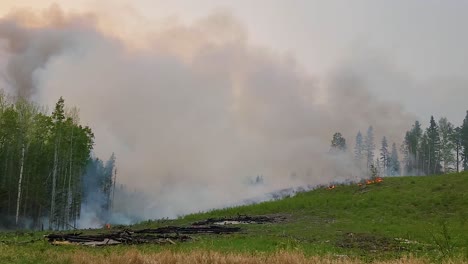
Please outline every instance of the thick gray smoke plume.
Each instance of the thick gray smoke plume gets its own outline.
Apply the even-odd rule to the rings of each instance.
[[[215,14],[191,25],[167,24],[148,34],[142,46],[136,47],[134,38],[131,42],[98,28],[94,15],[67,15],[55,7],[41,15],[34,14],[40,22],[25,24],[23,16],[13,15],[0,20],[0,37],[6,58],[3,71],[10,89],[50,106],[62,95],[69,103],[80,107],[82,120],[94,129],[96,137],[96,151],[99,156],[108,157],[112,151],[117,155],[118,181],[129,189],[145,192],[132,197],[146,197],[144,204],[116,195],[116,210],[133,210],[133,214],[148,218],[169,217],[227,205],[277,189],[308,184],[317,184],[359,176],[347,157],[331,158],[328,154],[331,135],[338,130],[347,138],[350,148],[358,130],[365,131],[369,125],[374,125],[378,140],[384,134],[392,141],[400,142],[402,133],[412,123],[412,119],[397,105],[378,101],[370,94],[361,78],[348,69],[339,69],[328,76],[314,77],[303,71],[293,58],[272,53],[249,43],[248,33],[238,21],[226,14]],[[248,180],[263,174],[264,184],[251,186]]]

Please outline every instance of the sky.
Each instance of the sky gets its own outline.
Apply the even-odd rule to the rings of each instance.
[[[380,84],[372,88],[373,92],[384,98],[402,103],[409,110],[422,119],[431,114],[446,115],[455,122],[464,118],[463,96],[452,96],[461,93],[467,96],[467,81],[466,70],[468,66],[468,35],[463,33],[463,25],[468,24],[468,19],[464,13],[468,6],[467,1],[405,0],[390,1],[372,0],[344,1],[333,0],[329,1],[303,0],[283,1],[279,0],[233,1],[202,0],[196,1],[156,1],[146,0],[124,1],[71,1],[65,0],[56,2],[65,8],[80,10],[98,10],[111,13],[115,10],[124,10],[152,21],[172,17],[189,22],[218,10],[230,12],[244,24],[248,31],[251,42],[272,50],[292,55],[313,74],[323,74],[347,62],[362,71],[368,71],[370,80],[377,81],[389,74],[397,81],[382,88]],[[48,7],[50,1],[36,0],[32,6],[30,1],[7,1],[0,4],[0,12],[6,13],[13,7]]]
[[[242,22],[249,33],[249,41],[253,44],[294,57],[300,63],[313,75],[324,75],[332,69],[346,65],[359,71],[368,72],[369,82],[380,82],[371,88],[372,92],[383,98],[401,103],[411,112],[415,113],[424,122],[431,114],[444,115],[458,124],[464,116],[464,110],[467,106],[463,99],[468,93],[468,78],[465,73],[468,66],[468,35],[464,33],[464,25],[468,24],[468,17],[464,14],[468,7],[468,1],[406,0],[385,1],[381,0],[361,0],[351,1],[329,0],[325,1],[315,0],[258,0],[254,1],[244,0],[232,1],[207,0],[187,1],[181,0],[163,1],[159,0],[107,1],[64,0],[60,1],[38,0],[3,0],[0,4],[0,14],[5,14],[17,7],[42,8],[48,7],[52,3],[57,3],[65,9],[81,11],[98,11],[112,15],[123,11],[132,16],[144,17],[149,23],[163,20],[169,17],[188,23],[219,10],[230,13]],[[382,84],[380,80],[385,79],[389,74],[393,82]]]
[[[98,1],[62,0],[51,6],[51,1],[2,0],[0,6],[0,43],[0,77],[5,77],[5,86],[44,105],[52,106],[62,95],[68,104],[79,106],[81,122],[92,127],[96,137],[94,153],[103,160],[116,152],[120,182],[132,188],[140,188],[153,198],[148,206],[146,218],[167,217],[228,205],[254,195],[292,186],[323,184],[365,175],[354,164],[351,151],[343,156],[329,156],[330,137],[339,130],[346,137],[350,150],[357,131],[365,132],[370,125],[374,126],[376,142],[385,136],[399,147],[405,132],[417,118],[426,126],[432,114],[437,119],[444,116],[457,125],[461,123],[468,108],[468,51],[468,35],[463,33],[463,26],[468,24],[467,1],[400,0],[390,1],[371,0],[337,1],[290,0],[224,1],[205,0],[191,1],[112,0]],[[265,189],[246,188],[248,177],[265,175]],[[200,193],[201,187],[210,191]]]

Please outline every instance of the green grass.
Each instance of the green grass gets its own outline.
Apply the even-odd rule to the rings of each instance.
[[[405,255],[435,259],[454,257],[468,259],[468,173],[436,176],[386,178],[383,183],[370,185],[363,189],[355,185],[339,186],[334,190],[319,189],[299,194],[290,198],[258,204],[218,210],[185,216],[176,220],[156,221],[146,221],[136,225],[131,228],[144,228],[171,225],[188,225],[195,221],[213,217],[234,216],[238,214],[258,215],[271,214],[287,214],[288,221],[281,223],[254,225],[242,225],[243,230],[240,234],[212,236],[208,235],[197,236],[194,241],[173,246],[157,246],[153,245],[133,246],[117,246],[105,248],[86,248],[71,246],[52,246],[41,240],[31,243],[19,244],[18,242],[34,240],[39,238],[45,233],[18,233],[14,232],[0,233],[0,240],[7,243],[0,243],[0,257],[14,263],[55,263],[47,255],[51,253],[69,253],[81,250],[97,254],[108,254],[125,251],[131,248],[143,252],[152,252],[168,249],[177,251],[212,250],[223,252],[274,252],[280,250],[299,250],[308,255],[346,255],[366,260],[398,258]],[[395,238],[415,241],[415,243],[405,244],[398,242]]]

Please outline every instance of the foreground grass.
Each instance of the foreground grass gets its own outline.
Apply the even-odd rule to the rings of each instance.
[[[47,259],[41,258],[35,259],[30,257],[29,259],[19,258],[1,258],[2,263],[13,263],[17,261],[20,263],[34,263],[38,260],[43,263],[89,264],[87,263],[100,264],[179,264],[185,263],[202,264],[218,263],[229,264],[257,264],[261,263],[282,264],[294,263],[299,264],[358,264],[367,262],[357,258],[352,258],[345,256],[309,256],[297,251],[280,251],[268,254],[262,253],[223,253],[212,251],[192,251],[187,253],[165,250],[161,252],[153,253],[144,253],[135,249],[131,249],[123,252],[113,252],[110,254],[97,254],[80,250],[75,252],[62,252],[50,250],[44,252],[48,257]],[[372,262],[379,264],[425,264],[434,263],[433,260],[425,258],[417,258],[409,256],[396,259],[386,260],[378,260]],[[436,262],[447,264],[463,264],[468,262],[460,258],[450,258]],[[15,254],[11,251],[10,254]]]
[[[257,264],[261,263],[282,264],[292,263],[303,264],[354,264],[363,263],[363,261],[356,259],[352,259],[345,257],[308,257],[303,254],[295,252],[279,252],[272,254],[249,254],[239,254],[195,251],[188,254],[176,253],[168,251],[152,254],[143,254],[137,251],[129,251],[122,255],[113,255],[109,257],[95,256],[85,253],[75,253],[69,257],[65,257],[65,261],[75,264],[95,263],[100,264],[125,264],[129,263],[134,264],[182,263],[205,264],[212,263],[235,264]],[[400,264],[404,263],[411,264],[417,264],[430,263],[430,260],[425,259],[403,258],[402,259],[374,262],[382,264]],[[455,263],[468,263],[461,260],[456,260],[452,259],[441,262],[446,264]]]
[[[120,262],[116,261],[112,263],[161,263],[153,258],[172,255],[175,260],[163,263],[184,263],[185,256],[191,256],[196,259],[205,252],[213,252],[205,257],[215,256],[220,261],[200,262],[185,259],[188,263],[281,263],[273,258],[280,258],[277,252],[290,256],[291,260],[283,263],[353,263],[377,261],[384,263],[440,263],[444,261],[459,263],[468,259],[468,173],[437,176],[386,178],[383,183],[361,188],[357,186],[337,186],[335,190],[318,189],[281,200],[190,215],[175,220],[165,221],[146,221],[131,228],[144,228],[171,225],[188,225],[195,221],[213,217],[234,216],[238,214],[260,215],[267,214],[280,214],[287,217],[286,222],[260,225],[242,225],[243,233],[226,236],[196,236],[192,242],[166,246],[147,245],[139,246],[119,246],[103,248],[87,248],[72,246],[54,247],[40,239],[43,233],[0,233],[0,258],[0,263],[111,263],[103,262],[105,258],[133,258],[137,262]],[[242,262],[235,262],[237,258],[247,258]],[[411,255],[411,259],[404,258]],[[298,256],[304,259],[298,260]]]

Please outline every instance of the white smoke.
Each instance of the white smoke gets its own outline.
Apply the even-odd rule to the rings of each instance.
[[[8,55],[0,65],[4,65],[3,73],[10,88],[18,93],[50,106],[62,95],[68,104],[80,107],[81,120],[93,128],[96,136],[96,154],[106,158],[112,151],[117,155],[118,180],[129,189],[143,191],[145,199],[125,199],[117,194],[116,209],[146,218],[170,217],[226,205],[278,189],[309,184],[318,184],[356,176],[352,164],[347,158],[331,159],[328,154],[332,133],[339,131],[346,137],[350,148],[358,130],[364,131],[372,124],[377,132],[377,139],[384,134],[392,141],[400,142],[403,131],[411,125],[412,119],[397,105],[376,100],[369,92],[361,77],[348,69],[338,70],[328,76],[310,76],[290,57],[276,54],[250,44],[247,31],[240,22],[228,14],[214,14],[192,24],[166,24],[156,31],[148,32],[145,39],[129,41],[100,27],[98,15],[66,14],[55,6],[42,13],[33,13],[36,20],[24,20],[25,14],[16,13],[0,20],[0,39],[4,43],[2,51]],[[247,187],[245,179],[262,174],[266,182],[260,187]],[[144,43],[137,48],[135,42]]]

